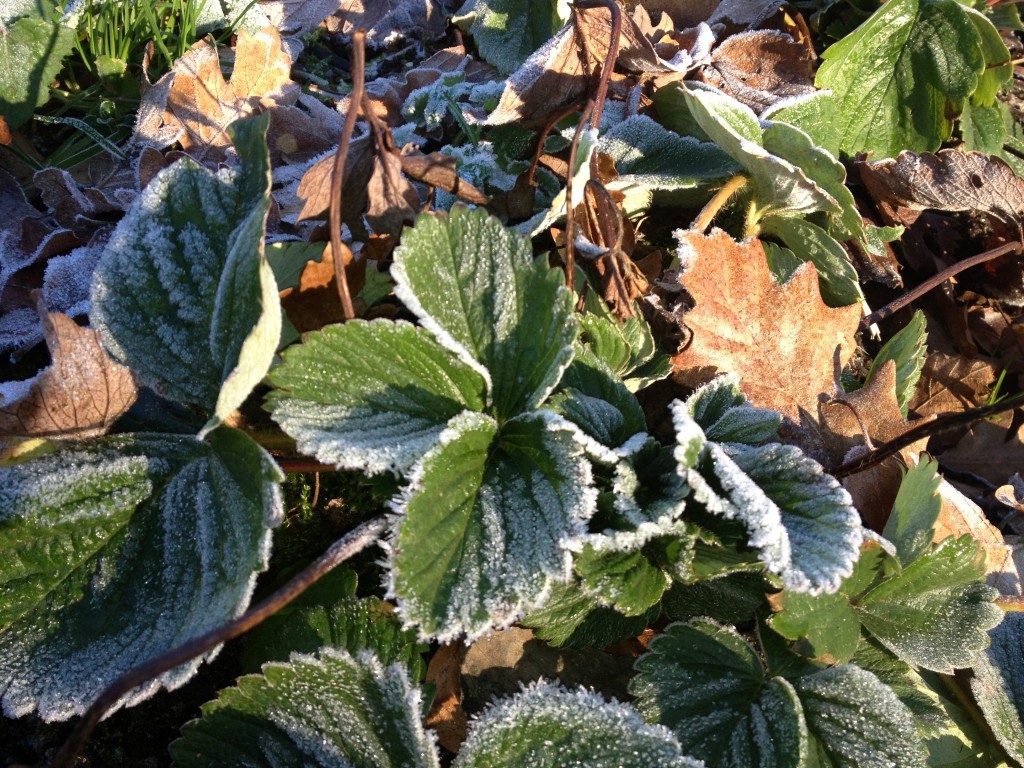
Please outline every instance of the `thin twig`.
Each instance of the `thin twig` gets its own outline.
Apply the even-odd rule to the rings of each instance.
[[[359,29],[353,35],[353,54],[351,71],[352,79],[352,92],[337,152],[335,156],[331,179],[329,218],[330,232],[330,239],[336,283],[345,321],[355,318],[355,313],[347,280],[341,235],[342,189],[345,161],[364,92],[365,66],[365,30]]]
[[[271,596],[236,619],[189,641],[131,670],[113,682],[96,700],[83,715],[51,764],[51,768],[71,768],[80,750],[106,712],[130,691],[164,673],[243,634],[277,612],[300,595],[314,583],[338,565],[377,541],[387,525],[385,518],[375,518],[362,524],[334,543],[324,554]]]
[[[566,190],[566,285],[571,292],[574,287],[575,251],[575,226],[573,204],[573,181],[579,144],[584,130],[588,124],[598,129],[610,79],[618,53],[621,30],[621,13],[615,0],[578,0],[573,6],[578,9],[607,8],[611,17],[611,25],[609,45],[605,60],[599,75],[595,95],[589,99],[580,116],[571,145]],[[591,159],[591,176],[597,176],[596,154]]]
[[[829,473],[837,478],[841,478],[856,474],[878,464],[919,440],[960,427],[970,425],[981,420],[1015,408],[1024,403],[1024,393],[997,403],[970,409],[960,412],[943,414],[932,420],[910,429],[895,439],[880,445],[875,449],[844,463]]]
[[[1011,242],[958,262],[928,279],[907,293],[865,317],[861,321],[861,327],[866,328],[889,317],[897,311],[959,273],[972,267],[1011,253],[1020,253],[1024,247],[1024,243],[1018,242]]]

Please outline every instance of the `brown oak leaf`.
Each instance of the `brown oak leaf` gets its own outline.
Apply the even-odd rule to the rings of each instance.
[[[52,358],[52,365],[27,382],[19,396],[5,400],[0,392],[0,437],[39,437],[82,438],[104,434],[115,420],[135,402],[137,391],[130,370],[114,361],[103,348],[97,331],[79,326],[65,314],[41,312],[44,336]]]
[[[741,390],[755,405],[777,410],[794,421],[800,421],[800,410],[816,414],[820,394],[834,394],[836,374],[853,353],[860,310],[856,305],[831,309],[822,302],[814,265],[805,262],[783,286],[776,283],[769,270],[762,245],[757,239],[737,243],[725,232],[715,229],[707,236],[695,231],[679,232],[680,256],[687,268],[679,280],[694,301],[694,307],[681,318],[694,334],[691,344],[673,358],[676,379],[691,388],[703,384],[721,372],[733,372],[741,377]]]

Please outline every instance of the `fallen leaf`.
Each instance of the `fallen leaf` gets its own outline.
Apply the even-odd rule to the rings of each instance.
[[[752,109],[759,114],[781,99],[815,92],[813,78],[814,62],[804,46],[794,40],[790,35],[773,30],[745,31],[728,37],[711,53],[711,62],[697,71],[695,78],[718,88]]]
[[[926,358],[915,393],[909,404],[909,410],[923,416],[962,411],[985,404],[992,385],[999,374],[991,363],[979,358],[971,359],[961,355],[951,355],[938,351],[932,351]]]
[[[171,125],[179,123],[184,129],[178,138],[184,149],[199,158],[221,158],[231,141],[225,129],[234,120],[254,113],[261,103],[293,103],[298,94],[298,86],[290,80],[291,58],[282,46],[280,36],[274,28],[268,27],[255,34],[241,31],[236,44],[234,66],[229,81],[222,74],[218,47],[208,39],[201,40],[176,62],[168,77],[173,76],[166,95],[166,114],[162,120]]]
[[[1018,228],[1024,211],[1024,178],[1017,176],[1006,162],[997,157],[945,148],[936,154],[902,151],[897,158],[858,163],[862,181],[877,201],[918,211],[928,209],[952,212],[967,212],[986,213],[1004,222],[1013,222]]]
[[[319,260],[310,259],[303,268],[296,287],[281,291],[281,305],[288,318],[300,333],[319,329],[329,324],[342,322],[344,317],[336,282],[332,252],[329,244],[324,244],[325,248]],[[365,278],[365,259],[355,260],[347,246],[342,242],[346,268],[346,276],[351,296],[355,296],[362,288]]]
[[[859,307],[828,308],[821,299],[816,271],[809,261],[797,269],[786,284],[778,285],[770,273],[761,243],[754,239],[738,243],[718,228],[707,236],[695,231],[678,231],[680,257],[686,268],[680,281],[695,303],[681,319],[693,332],[692,344],[672,359],[678,381],[693,388],[726,371],[740,375],[742,392],[757,406],[776,409],[794,421],[800,421],[800,411],[817,413],[820,394],[834,395],[836,375],[855,350],[855,335],[860,315]]]
[[[954,447],[942,453],[940,460],[944,466],[982,478],[995,487],[1005,485],[1009,478],[1024,469],[1024,429],[1019,428],[1011,435],[1006,426],[989,421],[980,421],[972,426],[964,437]]]
[[[388,45],[397,38],[412,38],[422,41],[437,39],[444,35],[446,19],[436,3],[429,0],[341,0],[339,9],[327,22],[327,30],[348,35],[360,28],[367,30],[367,43],[378,46]]]
[[[510,76],[496,109],[492,111],[487,120],[491,126],[516,122],[526,127],[542,125],[552,117],[583,101],[591,89],[593,75],[604,67],[610,45],[611,31],[610,12],[605,8],[573,8],[572,16],[567,24],[549,41],[529,57],[516,72]],[[623,13],[617,65],[633,72],[662,72],[671,70],[659,57],[632,17]]]
[[[259,7],[267,17],[269,21],[283,36],[299,37],[314,31],[332,14],[339,9],[339,0],[260,0]]]
[[[435,687],[434,697],[429,711],[424,719],[424,725],[434,730],[442,747],[453,753],[458,752],[466,738],[468,725],[468,717],[462,706],[462,693],[460,669],[464,647],[461,643],[455,642],[440,646],[430,661],[426,674],[426,681]]]
[[[0,390],[0,437],[31,437],[84,438],[103,434],[135,402],[137,391],[130,370],[114,361],[103,348],[97,331],[79,326],[66,315],[58,313],[41,313],[43,332],[53,363],[28,382],[20,382],[22,391],[19,396],[5,400]]]
[[[488,205],[490,198],[474,186],[458,176],[456,158],[437,152],[426,155],[418,151],[403,151],[400,156],[402,172],[410,178],[451,193],[475,205]]]
[[[366,220],[376,234],[389,234],[398,235],[406,224],[410,224],[422,207],[419,195],[413,185],[402,173],[402,163],[398,152],[379,151],[374,158],[373,169],[367,189],[368,205],[365,215]]]

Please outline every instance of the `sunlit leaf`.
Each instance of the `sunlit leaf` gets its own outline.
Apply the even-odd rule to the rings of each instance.
[[[971,682],[971,689],[974,694],[987,722],[1001,745],[1014,761],[1024,762],[1024,618],[1018,613],[1009,613],[1000,626],[990,632],[991,646],[985,651],[978,654],[974,666],[974,677]]]
[[[201,442],[191,437],[144,435],[102,438],[70,447],[36,460],[0,470],[0,570],[3,596],[0,605],[0,680],[6,712],[21,715],[36,709],[47,720],[65,719],[84,710],[103,689],[128,670],[228,621],[248,605],[256,573],[265,567],[269,549],[269,530],[280,518],[279,469],[262,449],[240,432],[221,427]],[[189,679],[202,661],[203,656],[164,674],[126,696],[120,704],[135,704],[164,687],[175,688]]]
[[[423,730],[421,693],[411,683],[403,664],[383,665],[371,651],[364,651],[354,657],[345,651],[325,648],[316,656],[294,655],[289,663],[265,664],[262,675],[241,677],[237,686],[221,691],[217,699],[202,706],[202,717],[185,725],[181,738],[169,746],[176,768],[207,768],[211,766],[246,768],[292,768],[296,766],[357,766],[368,768],[436,768],[439,764],[433,737]]]
[[[467,739],[454,763],[452,768],[559,768],[572,765],[584,765],[590,768],[648,768],[653,765],[668,768],[697,768],[702,764],[682,755],[679,744],[668,729],[646,724],[635,710],[627,704],[606,701],[598,694],[582,690],[571,692],[553,684],[541,682],[530,686],[521,693],[492,705],[475,721]]]

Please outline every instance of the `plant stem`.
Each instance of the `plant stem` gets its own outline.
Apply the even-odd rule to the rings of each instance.
[[[907,293],[865,317],[861,321],[861,327],[866,328],[873,324],[885,319],[897,311],[957,274],[967,269],[977,265],[1011,253],[1020,253],[1024,247],[1024,243],[1018,242],[1011,242],[958,262],[928,279]]]
[[[706,231],[715,216],[733,195],[745,187],[748,182],[747,176],[738,175],[729,179],[703,208],[691,224],[690,229],[702,232]]]
[[[105,713],[130,691],[156,677],[243,634],[283,608],[335,567],[377,541],[387,526],[385,518],[378,517],[362,524],[334,543],[325,553],[272,595],[231,622],[197,637],[131,670],[113,682],[96,700],[83,715],[51,763],[51,768],[72,768],[79,751]]]
[[[344,164],[364,92],[365,60],[365,30],[359,29],[353,34],[352,93],[332,171],[329,209],[330,239],[337,289],[342,307],[343,316],[346,321],[355,318],[355,313],[345,271],[345,263],[341,232],[342,186],[344,175]]]

